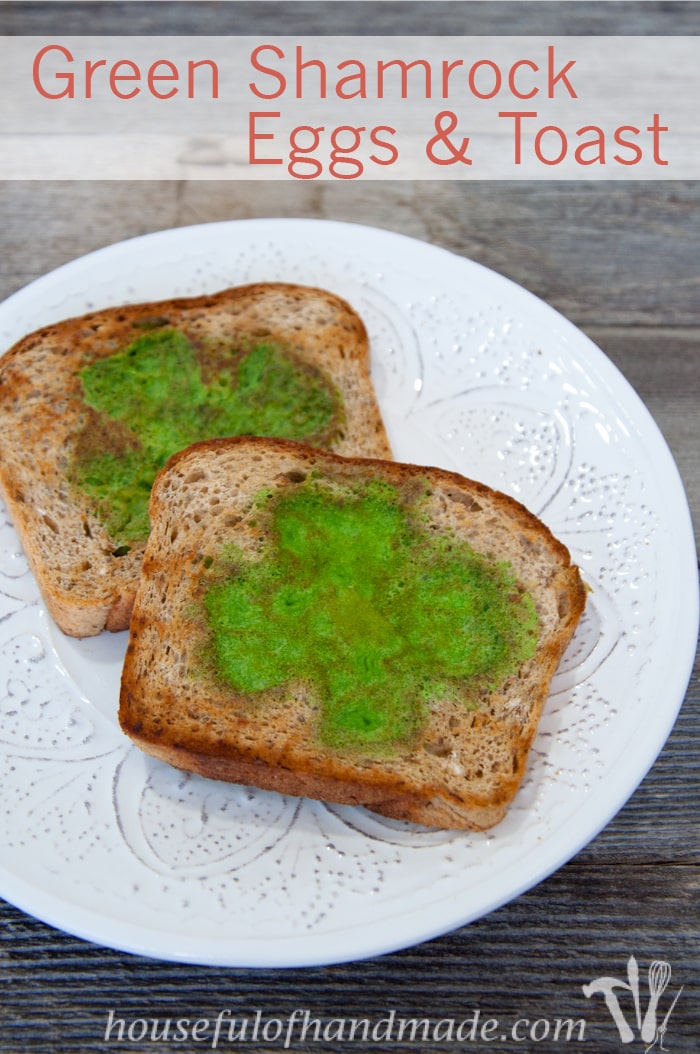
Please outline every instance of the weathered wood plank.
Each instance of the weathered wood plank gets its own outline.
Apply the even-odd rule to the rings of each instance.
[[[128,1023],[136,1019],[178,1019],[214,1018],[224,1006],[235,1016],[252,1018],[258,1009],[267,1017],[285,1017],[298,1008],[307,1008],[314,1018],[368,1017],[374,1025],[394,1010],[397,1017],[465,1020],[474,1012],[506,1022],[571,1017],[585,1020],[585,1037],[596,1052],[615,1051],[619,1039],[601,999],[586,1001],[581,986],[602,974],[624,977],[628,957],[634,954],[640,965],[644,997],[648,962],[658,957],[672,963],[673,992],[683,983],[687,997],[679,1000],[668,1030],[675,1052],[695,1054],[698,1022],[695,994],[700,983],[697,869],[683,866],[639,868],[634,865],[605,868],[573,863],[510,905],[468,927],[413,949],[361,963],[292,971],[220,971],[132,958],[86,945],[5,907],[0,913],[4,923],[0,948],[8,944],[12,972],[24,980],[12,989],[13,1014],[3,1020],[2,1049],[14,1051],[102,1051],[109,1009]],[[357,1042],[321,1041],[308,1049],[343,1051],[358,1050]],[[415,1051],[416,1043],[380,1044],[379,1049]],[[421,1050],[460,1049],[459,1045],[427,1044]],[[158,1050],[182,1050],[182,1044],[161,1042]],[[261,1041],[244,1047],[251,1051],[272,1049]]]
[[[324,3],[317,0],[217,2],[210,0],[179,2],[70,2],[35,3],[10,0],[1,5],[2,32],[10,36],[55,33],[82,35],[118,34],[207,35],[275,33],[280,34],[377,35],[523,35],[558,34],[569,35],[697,34],[700,16],[696,4],[679,2],[625,2],[621,0],[583,0],[574,4],[540,0],[504,0],[496,4],[442,0],[419,3],[402,0],[352,0]]]
[[[673,967],[672,989],[686,985],[669,1024],[666,1046],[678,1054],[696,1054],[698,1033],[700,848],[697,824],[700,776],[696,760],[700,721],[700,680],[697,662],[686,700],[670,738],[644,782],[612,822],[576,858],[536,888],[478,922],[416,948],[368,962],[301,971],[216,970],[144,960],[97,947],[52,929],[0,902],[0,1049],[10,1054],[102,1051],[108,1010],[127,1018],[214,1017],[220,1009],[279,1018],[300,1007],[323,1019],[369,1016],[375,1024],[392,1009],[403,1016],[462,1019],[475,1011],[504,1020],[585,1017],[587,1046],[598,1054],[616,1054],[621,1044],[602,999],[586,1001],[580,987],[602,973],[623,977],[628,955],[635,954],[644,973],[653,958],[666,959]],[[700,186],[696,184],[453,184],[51,183],[0,185],[0,297],[80,254],[127,237],[178,225],[252,216],[302,216],[345,220],[390,228],[438,244],[496,269],[538,294],[582,327],[618,366],[651,410],[677,459],[696,519],[700,523],[700,450],[697,415],[700,308],[698,264],[700,257]],[[601,20],[660,27],[697,17],[698,4],[612,4],[557,5],[573,23],[594,6]],[[52,8],[66,33],[91,9],[90,32],[102,32],[100,19],[124,18],[126,6],[3,4],[0,15],[7,33],[7,16],[43,30],[38,7]],[[266,19],[277,5],[215,4],[169,4],[170,27],[198,24],[211,30],[216,11],[257,7]],[[511,8],[519,29],[546,15],[549,4],[470,5],[479,25]],[[395,1042],[371,1046],[396,1051],[464,1049],[465,1044]],[[318,1042],[305,1048],[341,1052],[362,1049],[357,1042]],[[143,4],[133,16],[141,20],[163,16],[157,5]],[[328,4],[327,19],[345,17],[354,4]],[[260,1041],[227,1048],[269,1052],[271,1044]],[[547,1042],[532,1044],[532,1050],[560,1050]],[[173,1042],[157,1044],[161,1051],[184,1049]],[[473,1044],[472,1049],[498,1049],[500,1044]],[[153,1049],[150,1044],[123,1043],[131,1049]]]
[[[700,239],[700,184],[561,184],[554,195],[545,183],[456,184],[450,183],[260,183],[242,182],[135,183],[4,183],[0,188],[6,250],[0,263],[1,294],[6,295],[26,281],[90,249],[151,230],[194,223],[260,216],[297,216],[323,218],[386,227],[437,244],[486,265],[528,288],[583,328],[622,326],[693,327],[700,322],[700,278],[696,270]]]

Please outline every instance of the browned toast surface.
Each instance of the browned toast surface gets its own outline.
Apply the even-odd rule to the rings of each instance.
[[[118,439],[126,451],[138,445],[122,419],[116,421],[86,405],[83,375],[84,366],[110,359],[144,336],[174,330],[196,349],[206,374],[207,356],[221,360],[221,348],[250,348],[260,343],[277,347],[307,375],[322,379],[337,396],[339,411],[324,434],[293,436],[349,455],[392,457],[369,373],[369,345],[362,320],[345,301],[323,290],[282,283],[264,283],[227,289],[216,294],[104,309],[48,326],[18,341],[0,360],[0,490],[51,615],[65,633],[78,637],[127,628],[146,538],[118,538],[102,510],[75,482],[76,445],[114,447]],[[164,402],[163,420],[169,416]]]
[[[565,547],[518,502],[452,472],[385,461],[340,457],[289,442],[241,438],[200,443],[173,457],[157,479],[151,497],[152,530],[133,616],[121,688],[120,719],[124,731],[145,751],[176,766],[209,777],[338,802],[361,804],[392,817],[448,828],[488,828],[502,818],[519,785],[553,675],[584,608],[584,587]],[[476,588],[456,577],[452,562],[470,553],[489,582],[506,583],[508,598],[489,597],[513,618],[522,653],[514,666],[478,667],[491,642],[474,643],[485,630],[507,641],[507,628],[480,609]],[[260,599],[260,612],[279,612],[281,603],[297,604],[298,617],[265,624],[249,606],[260,581],[269,583]],[[391,709],[373,723],[373,703],[398,685],[412,698],[391,698]],[[223,628],[211,619],[231,581],[234,601]],[[217,656],[229,647],[246,670],[230,679]],[[288,549],[292,556],[264,578],[265,562]],[[308,674],[308,658],[317,644],[321,655],[315,675]],[[322,502],[325,527],[316,529],[313,501]],[[390,542],[383,556],[376,538],[386,523]],[[371,519],[365,536],[353,516],[366,510]],[[289,653],[307,657],[287,661],[280,652],[285,632]],[[345,667],[360,672],[358,682],[343,680]],[[395,564],[395,550],[405,545],[406,562]],[[456,611],[442,609],[451,589]],[[324,594],[313,593],[322,579],[331,583]],[[351,733],[337,734],[349,713]],[[366,650],[370,637],[379,650]]]

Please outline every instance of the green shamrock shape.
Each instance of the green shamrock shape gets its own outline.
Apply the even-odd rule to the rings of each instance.
[[[535,652],[538,622],[531,597],[518,590],[508,565],[485,558],[456,538],[431,532],[421,522],[420,501],[404,502],[396,488],[377,480],[349,489],[308,477],[302,485],[262,497],[263,514],[268,516],[270,543],[262,559],[248,560],[239,552],[228,552],[204,599],[215,672],[236,692],[252,698],[299,681],[309,686],[321,704],[320,741],[334,747],[384,751],[415,739],[425,721],[429,699],[437,697],[468,698],[473,706],[479,689],[497,684]]]
[[[183,334],[169,328],[141,335],[124,350],[85,366],[80,373],[84,402],[93,411],[76,443],[72,469],[72,480],[89,499],[114,539],[125,544],[147,538],[149,529],[148,500],[155,475],[171,455],[198,440],[220,436],[251,434],[324,443],[331,437],[340,420],[339,397],[319,372],[303,366],[273,345],[261,344],[245,351],[215,347],[200,361],[197,350]]]

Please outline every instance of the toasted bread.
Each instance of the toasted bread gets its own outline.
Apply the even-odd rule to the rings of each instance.
[[[288,441],[240,438],[198,443],[171,458],[155,481],[150,502],[152,528],[133,614],[121,686],[119,719],[123,729],[142,750],[176,767],[216,779],[335,802],[363,805],[386,816],[444,828],[486,829],[501,820],[520,783],[552,677],[583,611],[586,594],[567,550],[536,517],[511,498],[452,472],[388,461],[341,457]]]
[[[351,455],[392,457],[370,376],[368,339],[362,320],[346,302],[324,290],[273,282],[232,288],[212,295],[111,308],[50,325],[24,338],[0,359],[0,490],[52,618],[66,634],[79,637],[127,629],[147,535],[147,501],[153,476],[169,455],[194,440],[244,431],[283,436]],[[152,382],[153,393],[143,435],[134,433],[132,416],[143,411],[144,390]],[[241,382],[244,361],[248,386],[233,411],[221,406]],[[286,386],[273,410],[267,396],[275,384]],[[185,402],[189,414],[210,415],[193,423],[181,408]]]

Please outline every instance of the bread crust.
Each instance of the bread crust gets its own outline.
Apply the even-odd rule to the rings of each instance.
[[[143,576],[133,614],[121,688],[119,717],[122,728],[142,750],[174,766],[211,778],[340,803],[360,804],[389,817],[445,828],[486,829],[502,819],[522,780],[528,755],[555,670],[585,607],[585,588],[565,546],[518,501],[453,472],[374,459],[344,458],[280,440],[249,438],[201,442],[173,456],[157,478],[151,496],[152,533],[144,561]],[[410,488],[418,479],[429,481],[431,523],[455,533],[481,552],[486,547],[498,559],[509,558],[521,585],[533,596],[541,624],[536,655],[473,712],[460,701],[433,703],[423,738],[391,757],[367,757],[348,751],[319,747],[314,740],[315,708],[307,686],[292,685],[279,697],[266,696],[251,710],[219,682],[191,677],[197,635],[190,616],[201,581],[202,553],[212,553],[229,538],[254,552],[257,531],[246,519],[252,496],[263,487],[283,487],[313,471],[332,475],[334,479],[371,478]],[[216,501],[204,527],[194,526],[212,498]]]
[[[90,312],[43,328],[23,338],[0,358],[0,492],[51,616],[66,634],[78,637],[128,629],[145,544],[135,543],[127,555],[118,555],[119,547],[66,478],[72,444],[86,417],[78,373],[85,361],[107,357],[130,343],[147,325],[173,325],[195,341],[214,335],[233,342],[252,339],[280,343],[302,361],[322,370],[342,395],[346,418],[344,432],[333,445],[340,454],[392,457],[370,375],[369,344],[363,321],[344,300],[324,290],[287,283],[257,283],[223,290],[215,294],[142,303]]]

